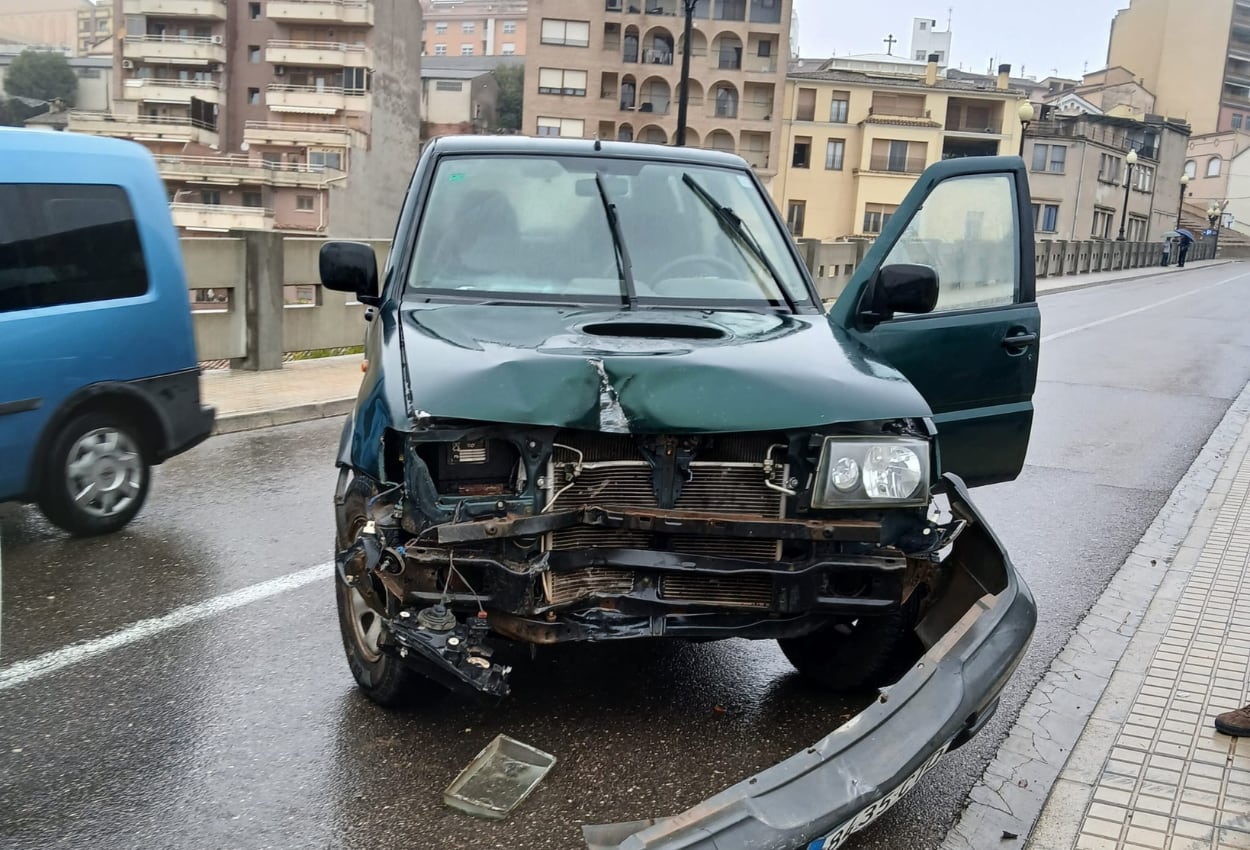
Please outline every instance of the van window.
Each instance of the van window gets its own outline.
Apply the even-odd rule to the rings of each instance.
[[[0,312],[140,296],[148,291],[148,278],[136,224],[126,193],[121,187],[104,185],[0,184]]]

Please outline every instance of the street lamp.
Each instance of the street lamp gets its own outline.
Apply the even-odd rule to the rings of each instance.
[[[1218,252],[1218,245],[1220,233],[1220,220],[1222,217],[1222,208],[1213,199],[1207,211],[1207,217],[1215,236],[1212,258],[1213,260]]]
[[[676,146],[685,146],[686,142],[687,116],[688,112],[688,96],[692,47],[691,43],[693,26],[693,16],[698,0],[683,0],[685,17],[684,24],[684,42],[680,83],[678,119],[675,142]]]
[[[1035,111],[1031,102],[1026,100],[1018,107],[1018,116],[1020,120],[1022,129],[1019,147],[1019,155],[1022,159],[1024,155],[1025,139],[1027,131],[1035,116]]]
[[[1184,200],[1187,186],[1190,181],[1189,174],[1183,174],[1180,180],[1181,189],[1176,222],[1176,229],[1180,228]]]
[[[1137,154],[1135,150],[1130,150],[1125,160],[1128,167],[1125,181],[1124,208],[1122,212],[1122,219],[1117,240],[1121,242],[1125,241],[1125,228],[1129,202],[1129,196],[1132,180],[1133,170],[1138,160]]]

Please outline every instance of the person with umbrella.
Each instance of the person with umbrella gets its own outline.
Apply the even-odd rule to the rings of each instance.
[[[1170,254],[1174,246],[1178,249],[1178,267],[1184,267],[1190,245],[1196,240],[1193,233],[1186,229],[1176,229],[1163,234],[1163,255],[1162,266],[1169,265]]]
[[[1191,245],[1196,241],[1192,232],[1186,229],[1176,229],[1179,236],[1179,258],[1178,267],[1184,268],[1188,252]]]

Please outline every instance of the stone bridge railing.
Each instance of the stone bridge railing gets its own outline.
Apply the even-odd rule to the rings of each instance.
[[[263,232],[240,232],[237,236],[218,238],[185,238],[182,244],[192,303],[197,349],[201,362],[229,362],[235,369],[280,369],[284,353],[344,348],[362,344],[364,307],[348,294],[329,291],[319,285],[318,253],[323,240]],[[1142,243],[1043,241],[1036,246],[1036,273],[1038,278],[1095,273],[1159,265],[1161,261],[1161,243]],[[834,242],[800,239],[796,242],[824,300],[831,301],[842,292],[872,244],[866,240]],[[1189,258],[1196,260],[1211,258],[1213,245],[1202,240],[1191,247]],[[385,264],[391,240],[371,240],[381,269]]]

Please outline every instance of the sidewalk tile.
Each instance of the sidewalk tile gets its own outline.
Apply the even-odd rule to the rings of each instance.
[[[1250,459],[1250,426],[1243,414],[1238,427],[1242,431],[1215,480],[1229,482],[1201,497],[1200,518],[1178,542],[1175,559],[1165,557],[1169,569],[1126,651],[1112,670],[1109,683],[1127,674],[1141,677],[1139,689],[1124,688],[1109,700],[1104,692],[1058,781],[1092,783],[1092,801],[1075,826],[1076,842],[1071,845],[1056,826],[1064,813],[1050,813],[1058,798],[1048,799],[1040,820],[1061,843],[1047,845],[1032,837],[1028,846],[1040,850],[1159,848],[1165,850],[1250,849],[1250,743],[1215,733],[1210,720],[1219,712],[1245,704],[1250,693]],[[1100,751],[1093,738],[1114,742],[1103,765],[1095,772],[1091,756]]]

